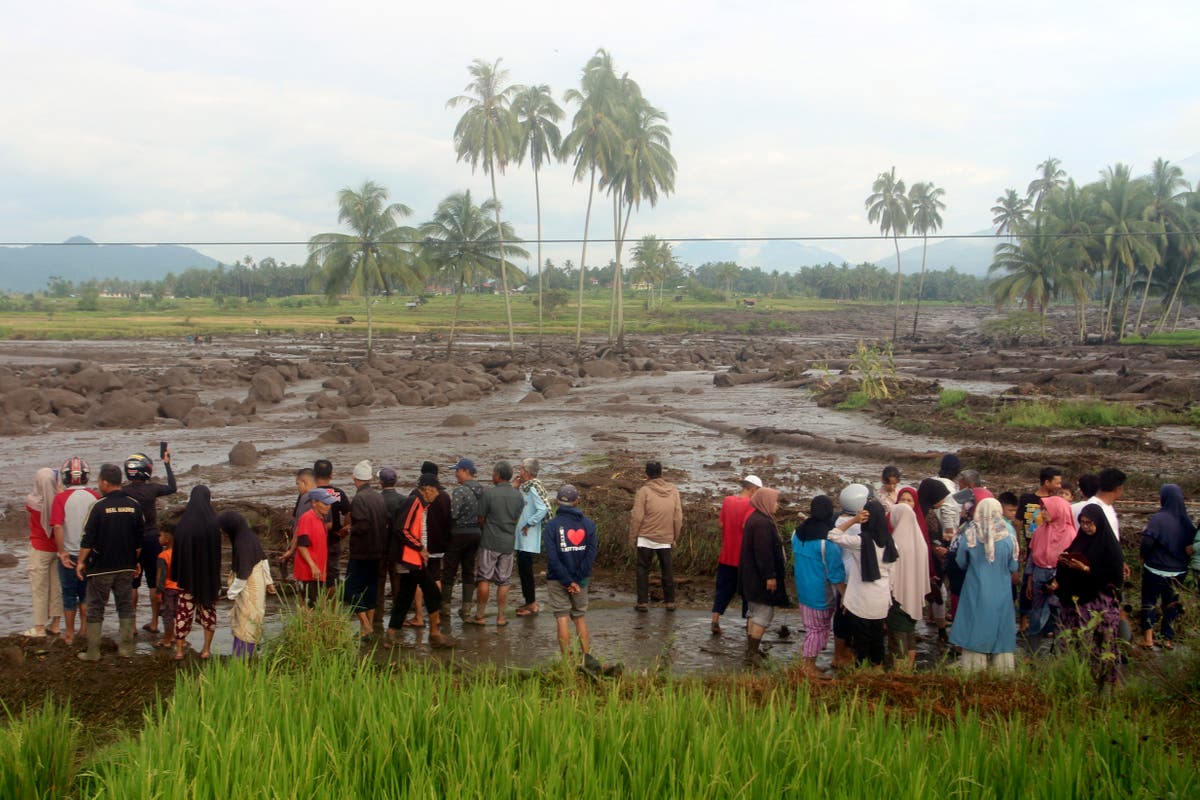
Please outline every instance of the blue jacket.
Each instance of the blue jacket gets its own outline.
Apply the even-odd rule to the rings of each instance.
[[[802,541],[793,535],[792,540],[794,578],[798,602],[802,605],[818,610],[826,610],[826,583],[834,584],[845,583],[846,577],[841,548],[830,540],[816,540]],[[822,545],[824,545],[824,560],[822,560]]]
[[[584,586],[590,575],[596,556],[598,541],[595,524],[576,507],[560,504],[557,515],[546,523],[543,530],[543,543],[547,558],[547,581],[557,581],[564,586],[574,583]]]

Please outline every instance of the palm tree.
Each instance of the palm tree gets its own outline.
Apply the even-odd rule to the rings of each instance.
[[[901,291],[901,262],[898,244],[898,236],[906,234],[912,212],[911,205],[905,191],[904,181],[896,178],[894,165],[890,172],[881,172],[874,182],[872,188],[872,194],[865,200],[869,222],[879,224],[881,233],[886,236],[890,231],[892,236],[896,253],[897,267],[895,286],[895,311],[893,333],[893,342],[897,341]]]
[[[1185,217],[1185,208],[1182,202],[1189,189],[1181,168],[1160,157],[1153,164],[1150,180],[1151,201],[1142,214],[1147,220],[1156,224],[1160,233],[1158,258],[1146,265],[1148,270],[1145,281],[1145,286],[1134,328],[1134,333],[1140,333],[1145,304],[1151,288],[1155,267],[1165,259],[1171,251],[1171,236],[1188,236],[1190,232]]]
[[[912,186],[909,192],[909,201],[912,211],[912,230],[922,236],[922,263],[917,295],[916,311],[913,322],[913,338],[916,335],[926,267],[927,239],[929,233],[938,231],[942,226],[943,222],[940,212],[946,208],[941,199],[945,193],[943,189],[935,187],[932,182],[918,182]]]
[[[1150,236],[1158,231],[1155,223],[1143,220],[1143,212],[1152,200],[1149,185],[1144,181],[1132,178],[1130,166],[1119,163],[1102,171],[1102,185],[1099,189],[1098,228],[1103,235],[1104,247],[1104,259],[1113,277],[1102,329],[1107,334],[1112,328],[1118,284],[1124,275],[1125,296],[1119,334],[1123,336],[1127,319],[1130,291],[1139,266],[1155,263],[1159,254],[1157,241]]]
[[[421,253],[433,276],[450,283],[456,296],[446,355],[452,352],[462,297],[467,286],[476,286],[481,280],[499,275],[502,249],[508,255],[527,257],[529,252],[511,243],[517,240],[509,223],[503,222],[499,230],[488,216],[494,214],[494,200],[488,200],[478,207],[472,202],[470,190],[450,195],[440,202],[432,219],[419,229],[423,240]]]
[[[645,235],[634,248],[632,254],[641,278],[649,282],[651,286],[649,297],[648,308],[652,306],[654,285],[659,287],[659,304],[662,304],[662,287],[675,265],[675,259],[669,242],[658,239],[656,235]]]
[[[988,286],[999,306],[1023,299],[1031,309],[1036,302],[1040,312],[1041,334],[1044,341],[1046,313],[1050,301],[1060,290],[1063,267],[1067,254],[1067,240],[1055,235],[1022,237],[1017,243],[1002,243],[997,245],[993,262],[989,269],[989,274],[1003,270],[1006,274]]]
[[[1029,217],[1031,208],[1028,200],[1020,197],[1015,189],[1006,189],[1006,194],[997,198],[997,205],[992,207],[991,211],[994,215],[993,224],[997,226],[997,235],[1008,234],[1010,244],[1012,243],[1014,234],[1022,227]]]
[[[576,359],[580,357],[587,244],[597,171],[607,174],[615,157],[619,152],[620,136],[612,111],[617,81],[613,70],[611,56],[601,48],[587,63],[583,70],[580,89],[566,91],[565,100],[579,106],[572,123],[572,129],[563,142],[563,154],[573,156],[575,168],[572,179],[578,181],[588,174],[589,190],[582,244],[578,293],[576,340]]]
[[[400,203],[387,204],[388,193],[386,188],[367,180],[357,192],[348,187],[338,193],[339,222],[349,227],[354,233],[324,233],[313,236],[309,241],[309,263],[321,269],[324,292],[331,297],[346,289],[363,296],[366,306],[368,325],[367,354],[369,360],[372,355],[373,335],[372,305],[377,292],[399,284],[409,287],[419,286],[421,277],[414,260],[403,244],[413,239],[412,228],[397,225],[397,219],[409,216],[412,210]]]
[[[543,283],[541,279],[542,251],[542,239],[539,170],[542,164],[562,159],[562,135],[556,123],[563,119],[564,113],[554,100],[549,87],[545,84],[518,88],[511,106],[520,125],[523,146],[517,150],[518,163],[523,163],[527,154],[533,168],[537,219],[538,309],[538,348],[541,353],[543,338]]]
[[[1027,200],[1033,201],[1033,213],[1038,213],[1046,196],[1065,185],[1066,172],[1060,168],[1061,161],[1055,157],[1050,157],[1037,166],[1040,175],[1029,184],[1027,191]]]
[[[468,107],[455,127],[454,140],[458,161],[467,160],[474,169],[482,163],[483,171],[490,176],[496,228],[502,231],[499,200],[496,185],[496,171],[502,172],[520,149],[520,126],[511,108],[511,102],[516,86],[502,86],[508,72],[499,68],[501,58],[490,64],[477,58],[468,69],[473,78],[464,90],[467,94],[454,97],[447,102],[448,109],[463,105]],[[515,350],[515,340],[508,286],[505,252],[501,242],[500,254],[501,290],[503,294],[511,353]]]
[[[732,298],[732,288],[734,283],[741,273],[741,268],[736,262],[730,261],[716,263],[716,277],[725,285],[725,298],[728,303]]]
[[[1061,189],[1048,196],[1038,219],[1044,216],[1066,243],[1065,260],[1061,282],[1065,291],[1070,293],[1075,303],[1080,342],[1085,341],[1087,308],[1095,282],[1094,275],[1096,264],[1102,264],[1102,249],[1092,230],[1095,213],[1094,190],[1085,187],[1081,189],[1071,178]],[[1103,277],[1102,271],[1099,276],[1102,283]]]
[[[1200,236],[1196,233],[1200,228],[1200,191],[1193,191],[1184,194],[1184,207],[1181,220],[1184,226],[1180,234],[1171,238],[1169,254],[1163,265],[1176,277],[1173,289],[1167,301],[1163,312],[1154,329],[1155,333],[1161,331],[1173,306],[1180,300],[1176,315],[1176,327],[1182,306],[1181,289],[1189,280],[1194,280],[1200,269]]]

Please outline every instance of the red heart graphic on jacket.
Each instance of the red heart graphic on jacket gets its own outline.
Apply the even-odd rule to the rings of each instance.
[[[578,546],[582,544],[586,534],[584,529],[569,529],[567,532],[567,537],[571,544],[575,546]]]

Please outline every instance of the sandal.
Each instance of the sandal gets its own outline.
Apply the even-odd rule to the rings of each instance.
[[[464,617],[463,620],[464,624],[476,626],[485,626],[487,621],[482,617]]]
[[[155,626],[153,626],[149,623],[147,623],[142,626],[142,630],[146,632],[153,633],[160,633],[159,629]]]
[[[498,618],[496,623],[497,627],[504,627],[509,624],[507,618]]]
[[[539,608],[536,603],[528,605],[516,609],[516,615],[524,617],[536,615],[539,613]]]
[[[418,621],[411,619],[407,619],[403,624],[403,626],[408,627],[424,628],[425,624],[424,620]]]
[[[36,627],[32,627],[19,634],[22,636],[30,638],[45,638],[46,634],[44,630],[39,632]]]

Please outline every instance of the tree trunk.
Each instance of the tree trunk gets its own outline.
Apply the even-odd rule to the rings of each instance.
[[[451,355],[456,333],[456,327],[460,309],[462,296],[465,286],[465,274],[460,273],[459,287],[456,296],[452,320],[447,349],[447,358]]]
[[[923,291],[923,285],[926,269],[927,241],[927,235],[923,235],[923,244],[922,263],[917,296],[916,301],[916,306],[913,324],[912,333],[913,338],[916,338],[920,307]]]
[[[616,270],[619,278],[623,277],[622,273],[621,258],[624,242],[632,215],[632,201],[626,210],[616,246]],[[617,327],[617,351],[623,351],[624,324],[623,305],[623,288],[622,281],[618,281]]]
[[[893,231],[893,237],[897,263],[897,268],[895,288],[895,305],[893,335],[893,344],[897,342],[898,338],[898,327],[900,311],[901,287],[901,265],[900,252],[898,246],[898,237]]]
[[[1141,335],[1141,324],[1146,302],[1150,291],[1153,274],[1155,266],[1153,265],[1149,267],[1143,294],[1139,308],[1135,323],[1135,334]]]
[[[510,348],[510,354],[515,354],[515,346],[514,331],[507,280],[506,262],[504,250],[505,249],[496,184],[494,164],[489,161],[492,190],[500,254],[501,276],[501,289],[503,294]]]
[[[1113,262],[1111,271],[1112,273],[1110,291],[1105,318],[1105,325],[1103,334],[1106,341],[1112,333],[1114,319],[1115,301],[1117,290],[1118,277],[1120,273],[1120,267],[1119,263]]]
[[[535,197],[537,221],[537,265],[538,293],[537,297],[538,317],[538,355],[542,355],[543,343],[543,292],[542,269],[542,234],[540,204],[540,189],[537,159],[533,160],[535,187]]]
[[[1128,285],[1124,293],[1122,314],[1119,332],[1118,333],[1117,341],[1124,337],[1126,328],[1129,308],[1132,295],[1132,287],[1133,273],[1131,271]]]
[[[616,322],[617,296],[619,285],[617,278],[618,265],[614,257],[613,264],[613,276],[610,293],[610,321],[608,339],[610,344],[614,341],[616,329]],[[614,249],[619,233],[619,225],[618,212],[619,200],[614,192],[613,200],[614,244]]]
[[[1187,274],[1188,269],[1188,265],[1186,262],[1181,265],[1180,275],[1173,289],[1170,300],[1167,304],[1163,314],[1153,332],[1156,333],[1160,332],[1175,303],[1182,285]]]
[[[581,359],[581,337],[584,297],[584,290],[586,270],[586,254],[591,211],[595,184],[595,166],[591,170],[591,176],[582,246],[581,260],[579,266],[580,273],[579,278],[577,312],[577,323],[575,347],[577,360]]]
[[[1184,302],[1182,298],[1179,298],[1176,308],[1175,318],[1172,327],[1172,334],[1176,331],[1178,327],[1183,306],[1184,306]]]

